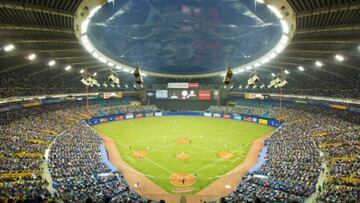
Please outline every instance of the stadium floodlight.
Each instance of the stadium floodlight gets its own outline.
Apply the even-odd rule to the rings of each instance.
[[[54,60],[52,60],[48,62],[49,67],[50,66],[54,66],[56,63],[56,61]]]
[[[262,89],[266,86],[264,84],[259,87]]]
[[[253,89],[257,88],[257,85],[255,85],[254,84]]]
[[[81,69],[79,72],[82,74],[83,72],[84,74],[84,69]]]
[[[276,57],[278,55],[274,52],[269,55],[270,59],[272,59]]]
[[[316,61],[315,64],[317,67],[322,67],[323,65],[324,64],[320,61]]]
[[[100,56],[98,59],[99,61],[106,64],[107,63],[107,59],[103,57]]]
[[[283,17],[280,11],[275,7],[271,5],[267,5],[267,6],[278,18],[282,20],[283,18]]]
[[[70,71],[72,67],[72,66],[69,65],[65,67],[66,72],[67,71]]]
[[[15,49],[15,46],[13,44],[10,44],[6,45],[3,47],[4,51],[9,52]]]
[[[35,53],[31,53],[33,54],[29,54],[27,57],[27,59],[31,61],[35,60],[37,56],[36,55]]]
[[[289,32],[289,27],[287,22],[285,21],[287,20],[280,20],[280,22],[282,26],[283,33],[288,34]]]
[[[114,63],[110,62],[109,61],[107,65],[110,67],[114,67],[116,65]]]
[[[273,77],[277,76],[273,73],[271,73],[271,76]]]
[[[264,4],[265,3],[264,0],[256,0],[257,3],[260,3]]]
[[[128,84],[123,85],[126,87],[124,88],[128,88]]]
[[[242,85],[241,85],[237,88],[240,89],[242,88]]]
[[[335,59],[340,62],[343,62],[345,60],[344,56],[337,54],[336,56],[335,54]]]
[[[287,70],[284,70],[285,75],[286,74],[290,74],[291,73]]]
[[[106,89],[108,86],[104,81],[103,85]]]
[[[303,71],[305,70],[303,66],[299,66],[298,69],[298,70]]]
[[[115,68],[119,70],[123,69],[122,68],[121,66],[116,66]]]
[[[249,70],[250,70],[254,67],[251,66],[248,66],[244,69]]]
[[[246,86],[245,89],[248,89],[249,87],[250,86]]]
[[[93,73],[93,76],[96,76],[97,74],[97,72]]]

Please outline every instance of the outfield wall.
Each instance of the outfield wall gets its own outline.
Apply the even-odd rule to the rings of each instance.
[[[114,121],[127,120],[131,119],[148,117],[171,116],[178,116],[182,115],[191,116],[199,116],[219,118],[226,119],[230,119],[244,121],[277,127],[279,127],[283,122],[273,118],[266,118],[258,116],[253,116],[237,114],[227,113],[223,113],[201,112],[136,112],[134,113],[126,113],[122,114],[110,115],[99,117],[95,117],[85,120],[88,125],[94,125]]]

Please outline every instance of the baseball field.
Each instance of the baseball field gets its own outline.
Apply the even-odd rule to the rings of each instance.
[[[274,128],[269,126],[240,121],[224,119],[190,116],[170,116],[166,117],[152,117],[112,122],[101,124],[94,126],[97,131],[113,140],[121,156],[122,160],[139,172],[145,175],[155,183],[170,193],[185,193],[192,194],[196,193],[227,173],[243,162],[250,148],[253,141],[274,131]]]

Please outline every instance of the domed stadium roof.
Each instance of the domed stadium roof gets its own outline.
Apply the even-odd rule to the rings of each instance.
[[[90,34],[95,46],[105,53],[111,52],[113,59],[133,67],[137,63],[145,70],[156,72],[174,74],[187,74],[216,72],[223,69],[229,64],[233,67],[246,64],[249,56],[262,56],[278,39],[279,22],[268,9],[262,8],[262,4],[254,1],[199,1],[160,1],[165,3],[157,5],[152,1],[144,1],[140,11],[136,2],[128,0],[106,4],[95,15],[90,25]],[[12,52],[0,51],[0,72],[15,70],[35,74],[46,74],[78,77],[81,69],[88,68],[89,71],[108,74],[110,67],[92,56],[80,43],[76,33],[79,28],[73,23],[80,14],[76,12],[83,0],[73,0],[53,1],[47,0],[4,0],[0,5],[0,44],[2,48],[11,43],[17,48]],[[360,1],[287,0],[296,17],[296,26],[294,35],[285,50],[274,59],[258,67],[257,72],[267,77],[286,68],[291,74],[287,77],[292,81],[300,81],[304,78],[327,80],[328,76],[346,79],[344,75],[359,72],[360,18]],[[37,60],[28,60],[26,56],[36,52]],[[345,61],[338,61],[333,57],[337,54],[344,56]],[[57,64],[49,68],[47,62],[55,60]],[[324,66],[320,68],[314,64],[319,60]],[[73,67],[70,72],[63,69],[68,65]],[[261,33],[262,38],[257,41],[257,33]],[[121,14],[124,8],[133,9],[128,11]],[[306,71],[300,71],[299,66],[303,67]],[[104,43],[95,42],[102,39]],[[129,74],[120,70],[123,75]]]
[[[131,66],[139,62],[143,70],[150,72],[158,72],[172,74],[198,74],[223,71],[229,64],[235,67],[244,65],[261,57],[273,49],[280,40],[282,35],[282,29],[279,18],[264,4],[259,4],[251,0],[240,1],[218,0],[177,1],[169,0],[156,1],[152,0],[138,0],[134,1],[121,1],[111,2],[101,7],[92,18],[87,32],[89,39],[95,48],[105,55],[114,60]]]

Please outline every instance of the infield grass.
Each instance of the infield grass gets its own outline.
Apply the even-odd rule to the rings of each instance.
[[[273,127],[248,122],[224,119],[192,116],[168,116],[164,117],[151,117],[112,122],[101,124],[94,126],[97,131],[113,139],[123,160],[138,171],[149,177],[152,181],[171,193],[174,188],[179,188],[179,186],[174,186],[169,182],[169,178],[172,173],[187,172],[187,173],[196,174],[196,181],[194,185],[190,186],[193,191],[189,193],[196,193],[243,162],[250,148],[253,141],[274,131]],[[222,159],[217,153],[221,151],[226,151],[234,153],[233,157],[229,159]],[[133,153],[140,150],[149,150],[144,158],[138,158],[134,157]],[[177,159],[175,155],[182,152],[188,153],[192,156],[187,159]],[[176,140],[180,138],[190,139],[192,143],[177,143]]]

